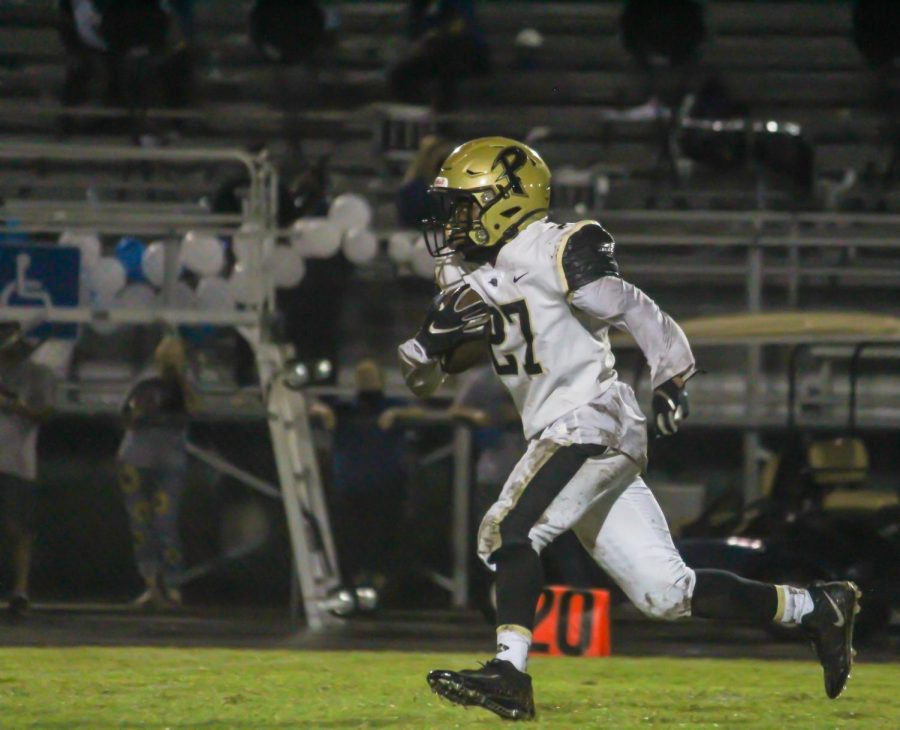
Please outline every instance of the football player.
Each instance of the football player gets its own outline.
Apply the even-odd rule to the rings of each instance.
[[[641,611],[654,618],[671,620],[694,616],[731,621],[777,622],[799,626],[813,644],[824,670],[826,695],[835,699],[844,689],[852,664],[852,632],[860,594],[853,582],[832,582],[803,589],[751,581],[720,570],[691,570],[674,547],[664,516],[641,475],[647,464],[647,427],[631,387],[617,379],[608,333],[611,326],[631,333],[648,359],[654,392],[652,422],[658,435],[674,434],[688,414],[687,380],[695,373],[695,360],[683,331],[651,298],[621,276],[612,236],[595,220],[561,224],[548,219],[551,171],[535,151],[511,138],[487,137],[464,143],[448,156],[428,193],[433,211],[425,222],[428,249],[440,259],[444,290],[433,300],[420,331],[398,349],[407,386],[419,397],[429,396],[444,379],[442,365],[480,338],[486,339],[496,373],[508,388],[519,410],[528,447],[478,528],[478,554],[496,574],[497,654],[478,670],[433,670],[426,679],[436,693],[460,705],[480,705],[509,720],[534,717],[532,683],[526,669],[537,600],[543,586],[540,552],[568,528]],[[448,283],[448,261],[459,267],[458,281]]]

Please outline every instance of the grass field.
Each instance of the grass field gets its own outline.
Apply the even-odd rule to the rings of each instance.
[[[242,728],[441,728],[498,727],[505,722],[481,709],[464,710],[441,701],[426,688],[425,671],[438,667],[460,668],[473,664],[473,656],[440,654],[229,650],[213,649],[77,648],[73,649],[0,649],[0,726],[4,728]],[[529,667],[535,679],[538,719],[529,727],[587,727],[624,728],[653,726],[720,728],[900,728],[900,665],[858,664],[846,694],[836,702],[825,699],[819,667],[813,663],[646,658],[576,659],[536,658]]]

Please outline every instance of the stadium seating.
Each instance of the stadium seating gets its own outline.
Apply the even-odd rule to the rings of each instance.
[[[519,137],[538,124],[548,125],[567,142],[544,150],[551,165],[567,164],[574,159],[626,165],[637,173],[655,170],[659,141],[650,124],[598,124],[599,107],[624,108],[642,103],[640,83],[617,37],[618,2],[515,3],[515,12],[509,12],[509,3],[482,3],[479,9],[495,53],[495,76],[464,84],[465,111],[457,121],[460,138],[498,129]],[[364,139],[368,128],[358,123],[360,106],[386,98],[383,68],[403,44],[404,2],[358,2],[337,4],[341,19],[340,42],[316,73],[266,66],[245,36],[247,2],[223,0],[198,5],[199,41],[206,57],[198,70],[200,105],[183,115],[182,145],[198,142],[228,145],[280,135],[287,128],[301,136],[310,156],[334,149],[333,170],[363,177],[376,171]],[[710,3],[708,14],[711,37],[703,56],[702,73],[718,72],[735,98],[749,105],[754,117],[797,121],[817,145],[816,168],[818,176],[836,178],[850,165],[883,167],[885,155],[880,136],[881,119],[870,107],[874,83],[849,38],[850,8],[842,3],[765,3],[765,13],[748,14],[744,2]],[[55,4],[50,0],[5,4],[0,13],[0,133],[42,138],[56,134],[61,111],[55,94],[62,81],[64,56],[55,30]],[[516,71],[513,41],[517,30],[536,27],[546,39],[536,70]],[[293,98],[286,110],[285,84]],[[98,116],[85,108],[79,116]],[[898,201],[887,195],[888,208]]]
[[[791,188],[751,167],[723,174],[696,166],[675,186],[660,154],[660,134],[652,121],[626,122],[609,114],[643,103],[640,79],[616,35],[620,2],[482,2],[478,8],[494,52],[495,75],[462,84],[463,109],[446,117],[459,139],[496,132],[522,138],[537,127],[549,128],[539,148],[553,169],[595,174],[594,207],[622,241],[681,235],[709,242],[753,238],[751,219],[712,218],[705,224],[671,215],[660,220],[616,218],[615,209],[733,210],[818,208],[849,169],[882,173],[889,158],[883,134],[884,121],[874,104],[874,81],[850,39],[850,6],[842,2],[755,2],[758,12],[747,12],[748,2],[726,0],[707,4],[709,35],[699,74],[718,73],[734,98],[748,105],[753,118],[796,122],[815,146],[816,187],[799,202]],[[28,141],[129,142],[144,135],[144,144],[232,147],[264,143],[275,151],[299,148],[308,161],[328,156],[333,188],[362,191],[376,199],[376,224],[386,231],[394,222],[392,196],[403,164],[384,164],[390,156],[378,143],[379,105],[388,98],[384,70],[404,44],[405,2],[347,2],[331,4],[340,12],[339,42],[314,69],[268,66],[246,37],[247,0],[222,0],[197,4],[198,43],[202,51],[197,70],[197,102],[188,110],[151,109],[133,113],[125,127],[113,125],[119,113],[96,104],[65,110],[57,99],[66,60],[57,36],[54,0],[28,0],[0,5],[0,138]],[[836,304],[868,301],[883,309],[897,250],[879,249],[837,262],[835,249],[804,246],[802,254],[773,250],[767,255],[776,275],[766,290],[772,302],[797,303],[798,280],[811,291],[800,300]],[[217,181],[202,169],[171,179],[144,168],[125,176],[100,166],[51,176],[32,166],[7,170],[0,180],[0,197],[83,199],[87,189],[110,200],[192,201],[210,195]],[[679,313],[678,278],[692,286],[711,286],[720,309],[745,303],[746,251],[741,248],[667,248],[663,252],[636,244],[621,255],[643,282],[673,292],[673,311]],[[897,189],[860,186],[839,204],[857,210],[900,211]],[[546,41],[534,69],[518,70],[514,38],[522,28],[537,28]],[[847,230],[810,222],[795,230],[799,236],[843,236]],[[812,271],[792,279],[791,254]],[[76,119],[62,136],[61,119]],[[395,324],[399,331],[409,324],[402,315]],[[177,134],[166,134],[175,119],[179,122]]]

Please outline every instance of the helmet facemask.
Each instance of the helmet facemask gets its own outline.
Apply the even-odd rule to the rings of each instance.
[[[466,255],[487,243],[488,235],[481,223],[483,210],[476,196],[477,191],[470,191],[433,187],[428,190],[428,215],[423,221],[423,231],[426,245],[431,255],[436,257],[456,252]]]
[[[537,153],[525,145],[506,137],[486,137],[476,139],[459,146],[445,160],[428,193],[428,213],[423,223],[428,250],[434,257],[457,252],[470,261],[483,262],[495,258],[499,249],[515,237],[521,230],[548,212],[550,192],[550,171]]]

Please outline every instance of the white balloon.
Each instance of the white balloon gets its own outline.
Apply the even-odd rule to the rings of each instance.
[[[111,309],[116,306],[116,297],[115,292],[97,291],[94,287],[94,275],[96,267],[87,273],[90,286],[90,297],[91,307],[95,309]],[[105,335],[110,335],[117,331],[122,325],[107,321],[91,321],[88,326],[98,334]],[[103,268],[102,261],[101,262],[101,269]],[[115,263],[119,263],[117,258]],[[122,271],[126,271],[123,266]]]
[[[165,274],[165,243],[161,241],[152,242],[144,251],[142,258],[142,270],[145,278],[153,285],[159,287],[163,285]]]
[[[246,262],[250,260],[250,255],[254,249],[262,251],[264,240],[263,229],[259,224],[253,223],[244,223],[232,238],[232,249],[237,260],[241,262]]]
[[[345,193],[338,196],[332,201],[328,214],[328,218],[343,231],[367,228],[372,221],[372,208],[366,199],[359,195],[351,193]]]
[[[151,309],[156,306],[156,293],[152,287],[143,283],[133,283],[128,285],[117,294],[114,299],[115,306],[127,309],[138,309],[142,310]]]
[[[375,235],[370,231],[366,229],[351,229],[345,235],[342,244],[342,250],[346,258],[353,264],[360,265],[370,262],[377,255],[378,249],[378,241]]]
[[[228,281],[219,277],[205,277],[199,281],[196,293],[198,304],[200,309],[211,310],[225,310],[234,308],[234,297]]]
[[[81,264],[82,270],[92,268],[100,258],[102,249],[100,239],[97,233],[72,231],[65,231],[60,236],[58,241],[60,245],[72,246],[78,248],[81,253]]]
[[[327,258],[335,255],[340,248],[342,239],[342,231],[326,218],[305,218],[297,220],[292,227],[294,233],[291,237],[291,243],[301,256],[313,258]]]
[[[93,302],[101,307],[105,307],[112,303],[114,297],[125,285],[127,277],[124,267],[118,259],[110,257],[101,257],[88,271],[88,279]]]
[[[391,235],[388,241],[388,254],[391,260],[398,264],[406,264],[410,262],[412,255],[412,251],[415,235],[408,232],[396,232]]]
[[[214,276],[219,274],[223,267],[225,259],[222,242],[214,235],[194,231],[190,231],[183,237],[181,252],[181,260],[185,267],[191,271],[202,276]]]
[[[181,281],[176,283],[173,294],[172,306],[176,308],[185,309],[196,309],[198,304],[196,292],[186,283]]]
[[[187,309],[189,310],[197,308],[197,297],[193,289],[186,282],[180,281],[175,284],[170,302],[166,302],[165,290],[160,290],[156,295],[156,306],[160,308],[181,309]]]
[[[256,297],[255,290],[252,284],[252,278],[244,264],[238,262],[235,266],[228,283],[231,294],[235,302],[246,304],[254,303]]]
[[[435,262],[427,248],[424,237],[419,236],[413,245],[411,259],[411,267],[416,274],[424,278],[431,279],[435,276]]]
[[[296,250],[287,246],[276,245],[272,250],[267,265],[267,273],[271,276],[276,288],[292,288],[298,285],[305,275],[306,268],[304,260]]]

